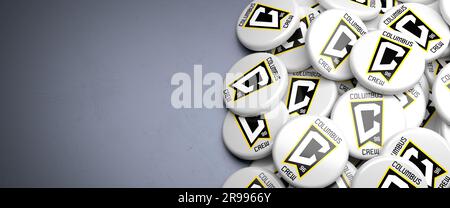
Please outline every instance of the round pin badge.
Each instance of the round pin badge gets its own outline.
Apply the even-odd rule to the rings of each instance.
[[[394,96],[400,103],[405,111],[406,117],[406,127],[408,128],[419,127],[424,119],[426,112],[427,98],[422,88],[417,84],[415,87],[403,93],[395,95]]]
[[[450,25],[450,2],[447,0],[439,0],[441,14],[444,19],[447,23],[448,24]]]
[[[253,117],[241,117],[229,112],[226,116],[223,125],[223,138],[227,149],[237,157],[246,160],[256,160],[261,159],[271,154],[273,142],[278,132],[288,119],[288,111],[282,102],[273,110],[266,114]]]
[[[393,136],[391,140],[382,148],[382,155],[400,157],[413,163],[422,173],[425,177],[428,188],[449,188],[450,186],[449,179],[450,181],[450,157],[447,156],[450,155],[450,145],[442,136],[435,132],[428,129],[420,128],[411,128],[403,131]]]
[[[248,117],[260,115],[270,111],[278,105],[286,92],[288,83],[288,73],[283,63],[276,56],[266,53],[255,53],[245,57],[236,63],[226,75],[223,94],[226,107],[234,113],[241,116]]]
[[[356,15],[361,19],[365,21],[371,20],[377,17],[381,9],[381,4],[380,0],[318,0],[321,6],[322,6],[326,9],[338,9],[347,11]]]
[[[309,53],[310,60],[313,67],[326,78],[335,81],[344,81],[353,78],[348,62],[348,58],[353,47],[357,41],[359,39],[368,32],[364,24],[357,16],[342,10],[327,10],[318,17],[308,30],[306,46]]]
[[[433,85],[435,81],[437,76],[442,70],[446,65],[450,63],[450,57],[444,57],[446,58],[441,58],[433,61],[426,64],[425,74],[430,84]]]
[[[412,88],[419,81],[425,70],[425,61],[423,57],[423,53],[414,41],[407,36],[398,32],[381,30],[369,33],[361,38],[354,46],[350,58],[350,65],[353,73],[360,84],[372,91],[383,94],[393,95],[402,93]]]
[[[450,125],[446,124],[448,123],[442,122],[441,123],[440,133],[449,143],[450,141]]]
[[[381,8],[380,12],[378,16],[372,20],[368,21],[365,21],[365,23],[369,31],[373,31],[378,30],[379,23],[383,15],[392,8],[398,5],[400,3],[396,0],[381,0]]]
[[[274,174],[267,170],[260,168],[252,167],[248,167],[237,171],[228,178],[224,184],[222,188],[286,188],[283,184]]]
[[[342,133],[332,121],[324,117],[311,116],[303,115],[291,120],[282,128],[277,137],[273,151],[273,157],[275,165],[284,179],[293,186],[303,188],[317,188],[326,187],[336,181],[343,171],[348,159],[348,148],[344,140]]]
[[[300,21],[300,17],[297,5],[294,0],[255,0],[248,5],[241,14],[237,23],[237,36],[241,43],[250,50],[259,51],[268,51],[282,44],[292,36],[298,27]]]
[[[358,171],[356,174],[352,183],[352,188],[427,188],[426,180],[419,168],[418,168],[412,163],[402,158],[391,156],[381,156],[372,159],[368,161],[358,169]]]
[[[294,117],[307,114],[308,115],[327,116],[329,115],[338,96],[337,87],[335,82],[325,79],[316,71],[312,69],[294,73],[289,75],[289,79],[288,90],[284,100],[285,100],[285,104],[291,117]]]
[[[450,104],[450,65],[447,65],[438,75],[436,80],[433,86],[433,91],[432,98],[435,105],[436,109],[439,114],[440,118],[448,124],[450,124],[450,112],[449,108]]]
[[[352,79],[350,80],[338,82],[337,81],[338,91],[339,96],[340,96],[352,89],[354,89],[357,85],[357,81],[356,79]]]
[[[278,57],[286,66],[287,70],[292,73],[295,72],[302,71],[309,68],[311,65],[309,60],[307,51],[305,47],[306,39],[306,34],[308,29],[316,17],[321,14],[310,8],[304,7],[299,7],[299,12],[301,17],[299,26],[295,32],[286,42],[272,50],[271,53]]]
[[[348,162],[347,163],[342,174],[341,175],[334,184],[329,187],[332,188],[351,188],[351,185],[354,177],[357,171],[357,169],[352,163]]]
[[[437,113],[435,105],[430,96],[429,100],[428,101],[426,109],[426,113],[423,121],[420,127],[426,128],[432,130],[436,132],[439,132],[440,130],[440,126],[441,122],[443,122]]]
[[[431,89],[427,79],[425,75],[423,75],[419,81],[418,85],[422,88],[425,95],[427,102],[429,99],[429,97]]]
[[[408,36],[414,40],[422,51],[425,53],[425,61],[431,61],[439,58],[449,45],[450,37],[450,30],[440,15],[435,11],[426,5],[414,3],[405,3],[392,8],[389,12],[385,13],[380,22],[379,28],[399,32]]]
[[[348,145],[351,156],[358,159],[365,160],[378,156],[381,149],[391,136],[400,131],[406,128],[406,124],[405,113],[400,103],[394,96],[386,96],[372,92],[362,87],[358,87],[347,92],[339,98],[334,107],[331,118],[345,134],[345,141]]]

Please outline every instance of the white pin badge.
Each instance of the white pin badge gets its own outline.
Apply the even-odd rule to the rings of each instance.
[[[423,57],[423,53],[412,39],[405,35],[394,31],[379,30],[370,33],[364,36],[356,43],[350,56],[350,63],[352,71],[359,84],[375,92],[383,94],[392,95],[402,93],[412,88],[419,81],[425,70],[425,61]]]
[[[426,67],[425,74],[430,84],[433,85],[435,81],[437,76],[442,70],[446,65],[450,63],[450,57],[445,57],[447,58],[441,58],[428,63],[427,63]]]
[[[429,188],[446,188],[450,187],[450,156],[450,148],[449,144],[442,136],[435,132],[428,129],[420,128],[414,128],[405,130],[393,136],[393,137],[384,147],[382,151],[382,155],[387,155],[396,156],[408,160],[421,170],[422,174],[425,176],[426,182]]]
[[[450,65],[447,65],[438,75],[433,87],[433,91],[432,98],[436,108],[437,112],[438,112],[441,119],[448,124],[450,124],[450,90]]]
[[[324,117],[310,116],[304,115],[291,120],[282,128],[277,137],[273,151],[273,157],[275,165],[284,179],[293,186],[304,188],[315,188],[326,187],[336,181],[343,171],[348,159],[348,148],[344,141],[343,134],[332,121]]]
[[[435,11],[429,7],[422,4],[412,3],[406,3],[392,8],[389,12],[385,13],[380,22],[379,28],[400,32],[408,36],[414,40],[422,51],[425,53],[425,61],[431,61],[439,58],[449,45],[450,37],[450,30],[440,15]]]
[[[282,44],[290,37],[294,34],[300,22],[300,17],[297,5],[294,0],[255,0],[246,7],[240,16],[237,25],[237,37],[244,46],[251,50],[258,51],[265,51],[270,50]]]
[[[294,73],[289,75],[289,79],[288,90],[284,100],[288,110],[289,114],[293,117],[307,114],[310,115],[327,116],[329,115],[338,96],[337,87],[335,82],[323,78],[317,71],[311,69],[305,71]]]
[[[381,156],[372,159],[367,162],[359,168],[355,176],[352,184],[352,188],[427,188],[426,180],[424,176],[418,168],[412,163],[402,158],[390,156]]]
[[[277,106],[286,92],[288,83],[288,76],[287,71],[283,63],[276,57],[267,53],[254,53],[243,58],[234,65],[226,76],[224,86],[225,90],[223,92],[224,100],[226,107],[236,114],[242,116],[247,117],[260,115],[268,112]]]
[[[349,147],[351,156],[358,159],[366,160],[378,156],[383,145],[393,135],[406,127],[405,113],[400,103],[394,96],[384,96],[367,90],[361,87],[358,87],[347,92],[339,98],[334,107],[331,118],[345,134],[346,142]]]
[[[327,10],[318,17],[308,30],[306,46],[307,48],[312,66],[326,78],[337,81],[344,81],[353,78],[349,65],[348,57],[350,56],[353,47],[360,38],[368,32],[364,24],[357,16],[342,10]]]
[[[406,116],[406,124],[407,128],[419,127],[421,124],[425,116],[427,103],[428,101],[422,88],[417,84],[415,87],[403,93],[395,95],[394,96],[401,104],[405,112]]]
[[[306,37],[307,31],[310,26],[315,19],[320,13],[310,8],[304,7],[299,7],[299,14],[301,17],[299,26],[295,32],[286,42],[272,50],[271,53],[278,57],[286,66],[287,70],[292,73],[305,70],[311,66],[308,56],[308,54],[305,46],[306,42]]]
[[[361,19],[365,21],[371,20],[377,17],[381,9],[381,4],[380,0],[318,0],[321,6],[322,6],[327,9],[336,9],[345,10],[356,15]]]
[[[354,177],[357,171],[357,169],[352,163],[348,162],[347,163],[342,174],[341,175],[334,184],[329,187],[332,188],[351,188],[351,185]]]
[[[288,119],[289,118],[287,109],[282,102],[275,109],[266,114],[253,117],[240,117],[230,112],[226,115],[223,126],[223,136],[224,142],[229,151],[239,158],[246,160],[256,160],[261,159],[271,154],[272,147],[275,138],[278,132]]]
[[[286,188],[283,184],[274,174],[267,170],[260,168],[252,167],[248,167],[237,171],[228,178],[224,184],[222,188]]]

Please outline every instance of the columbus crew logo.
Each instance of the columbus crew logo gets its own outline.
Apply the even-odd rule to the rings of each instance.
[[[231,84],[230,87],[235,90],[234,102],[235,101],[259,90],[272,84],[273,82],[272,73],[271,75],[270,70],[265,60],[246,73]]]
[[[439,59],[437,60],[436,61],[436,67],[434,71],[435,75],[437,76],[442,70],[446,65],[450,63],[450,60],[448,59],[442,60],[444,59]]]
[[[320,83],[320,79],[318,78],[293,77],[292,76],[289,87],[289,90],[286,103],[288,110],[291,115],[295,114],[302,115],[307,114],[313,100],[315,96],[315,93]]]
[[[426,113],[425,118],[421,125],[421,127],[425,127],[428,126],[429,122],[431,121],[433,116],[435,115],[436,109],[432,101],[433,100],[429,100],[426,108]]]
[[[384,14],[393,7],[395,7],[397,4],[398,3],[397,0],[381,0],[381,10],[380,14]]]
[[[427,51],[431,42],[442,39],[429,27],[409,9],[404,15],[392,23],[389,27],[394,30],[398,31],[402,33],[407,34],[414,38],[415,42],[424,50]]]
[[[255,177],[253,181],[246,187],[249,188],[266,188],[264,184],[263,186],[263,183],[257,178],[259,177]]]
[[[377,46],[369,68],[368,73],[379,73],[388,81],[390,81],[402,63],[409,53],[411,49],[407,47],[400,44],[394,42],[382,37],[379,42]]]
[[[366,6],[370,6],[370,1],[368,0],[349,0],[352,2],[360,4]]]
[[[341,20],[332,35],[321,54],[323,56],[330,58],[334,66],[334,68],[338,68],[341,63],[348,57],[350,53],[352,48],[357,41],[360,37],[360,35],[352,30],[350,26],[343,20]]]
[[[255,8],[254,9],[250,15],[244,27],[251,28],[270,29],[274,29],[278,30],[281,29],[281,22],[285,17],[289,15],[289,12],[278,9],[264,5],[260,4],[256,4]]]
[[[390,168],[388,170],[380,182],[377,188],[417,188],[411,182],[407,180],[399,174],[394,170]]]
[[[406,92],[398,95],[394,95],[394,96],[401,104],[403,108],[403,109],[407,109],[415,100],[415,98],[411,95],[408,93]]]
[[[378,101],[372,101],[352,102],[351,105],[353,116],[355,130],[357,137],[359,149],[368,143],[371,142],[379,146],[382,146],[383,124],[383,101],[382,100]]]
[[[262,139],[271,139],[271,137],[266,120],[267,119],[260,117],[262,116],[252,117],[240,117],[235,115],[235,118],[238,125],[244,137],[250,148],[252,148],[257,142],[258,141]]]
[[[298,171],[298,177],[300,178],[305,175],[336,148],[336,145],[327,137],[323,134],[315,127],[311,126],[292,151],[284,162],[288,164],[295,165]]]
[[[410,140],[402,152],[400,152],[400,156],[406,159],[407,159],[416,165],[421,171],[424,175],[426,179],[428,187],[431,188],[435,188],[436,182],[435,184],[436,179],[446,173],[447,173],[447,171],[430,157],[423,151],[413,143]]]
[[[289,38],[285,44],[279,46],[271,52],[275,55],[278,55],[291,50],[302,47],[305,45],[306,41],[305,39],[307,31],[309,27],[309,22],[307,17],[305,17],[301,19],[300,24],[298,28],[293,35]]]

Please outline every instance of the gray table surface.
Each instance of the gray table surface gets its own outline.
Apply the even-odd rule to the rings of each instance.
[[[225,74],[235,61],[249,53],[237,42],[234,25],[241,11],[249,1],[245,0],[158,0],[0,0],[0,96],[0,187],[220,187],[226,178],[235,171],[249,164],[235,158],[228,153],[222,142],[221,131],[225,109],[189,109],[177,110],[172,107],[170,101],[172,91],[176,88],[170,84],[171,76],[178,72],[193,73],[193,64],[202,64],[204,73],[213,72]]]

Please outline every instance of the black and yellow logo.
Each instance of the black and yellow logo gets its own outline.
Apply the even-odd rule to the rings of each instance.
[[[398,43],[392,41],[383,37],[381,37],[379,41],[370,64],[368,71],[368,73],[380,73],[388,82],[394,77],[396,72],[408,55],[411,49],[411,48],[405,46]]]
[[[260,181],[258,177],[255,177],[253,181],[246,187],[249,188],[266,188],[266,186]]]
[[[290,77],[290,81],[287,99],[286,101],[286,105],[290,115],[295,115],[293,114],[302,115],[307,114],[309,110],[313,100],[315,97],[316,92],[320,83],[320,78],[294,77]]]
[[[389,10],[394,7],[398,4],[398,1],[396,0],[381,0],[381,9],[380,14],[384,14]]]
[[[402,176],[395,170],[390,167],[386,172],[379,184],[377,188],[416,188],[416,186],[414,185],[408,180]]]
[[[357,3],[361,5],[368,6],[370,6],[370,1],[368,0],[349,0],[352,2]]]
[[[416,15],[410,10],[406,11],[401,17],[397,18],[389,27],[394,30],[398,31],[405,34],[409,34],[422,49],[426,51],[429,49],[430,42],[434,41],[441,40],[438,34],[434,32],[431,28]]]
[[[251,94],[265,87],[270,86],[273,82],[273,76],[270,69],[265,60],[240,77],[229,86],[235,91],[234,101],[235,101]]]
[[[280,30],[281,28],[282,23],[281,23],[283,19],[289,15],[289,12],[279,9],[264,5],[260,4],[256,4],[255,8],[253,10],[244,26],[244,27],[249,28],[267,29],[271,29]]]
[[[330,59],[335,69],[339,67],[342,62],[348,57],[354,45],[360,37],[360,35],[352,29],[352,28],[346,21],[342,19],[337,26],[331,37],[329,39],[325,47],[322,51],[321,55],[326,57]]]
[[[240,117],[236,115],[235,114],[235,118],[238,125],[246,141],[249,146],[249,148],[253,148],[253,147],[258,141],[263,139],[270,140],[271,138],[270,132],[267,123],[266,119],[262,116],[252,117]]]
[[[295,165],[298,172],[298,177],[300,178],[307,174],[311,170],[336,148],[336,145],[326,136],[319,130],[315,126],[311,126],[307,131],[302,137],[298,143],[290,153],[284,161],[284,162],[288,164]]]
[[[415,99],[410,93],[406,92],[403,93],[398,95],[394,95],[394,96],[401,104],[403,108],[403,109],[407,109],[413,102],[414,104]]]
[[[426,179],[428,187],[433,188],[437,187],[435,182],[437,178],[443,175],[447,172],[442,166],[435,161],[422,150],[412,142],[410,140],[406,145],[404,149],[400,152],[400,156],[410,161],[416,165],[421,171],[424,175]]]
[[[433,100],[429,100],[426,108],[426,113],[425,118],[421,125],[421,127],[427,127],[429,123],[435,115],[436,111],[436,109],[432,101]]]
[[[450,63],[450,60],[448,59],[442,60],[444,59],[439,59],[437,60],[436,61],[436,67],[434,71],[434,74],[437,76],[442,70],[446,65]]]
[[[310,25],[309,21],[307,17],[305,17],[300,20],[300,23],[298,28],[295,32],[287,41],[287,42],[282,45],[279,46],[272,51],[272,54],[277,55],[279,55],[286,52],[294,49],[299,48],[304,46],[306,42],[306,34],[308,29]]]
[[[358,146],[360,148],[369,143],[375,144],[381,147],[383,143],[383,100],[373,100],[371,101],[356,101],[351,103],[351,107]]]

